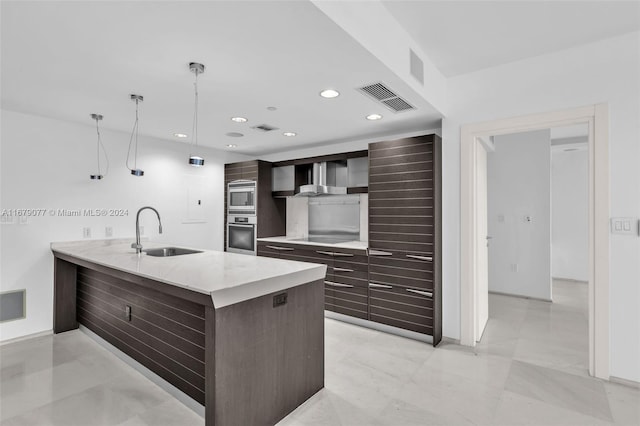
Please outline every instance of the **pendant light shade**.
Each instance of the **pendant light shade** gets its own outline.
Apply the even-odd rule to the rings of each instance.
[[[101,162],[100,164],[101,156],[101,149],[104,156],[106,162],[105,177],[108,172],[109,164],[107,154],[101,139],[99,128],[99,121],[103,119],[103,115],[93,113],[95,114],[90,114],[91,118],[96,121],[97,142],[96,144],[97,156],[97,174],[91,174],[90,177],[91,180],[100,180],[104,177],[101,171]]]
[[[144,175],[144,171],[137,168],[137,161],[138,139],[138,132],[139,124],[138,109],[139,103],[143,101],[143,95],[130,94],[130,99],[135,102],[136,106],[135,115],[135,120],[130,139],[129,148],[127,155],[126,166],[130,171],[131,175],[140,177]],[[129,166],[132,147],[133,145],[133,168]]]
[[[189,158],[189,164],[193,166],[203,166],[204,164],[204,160],[202,157],[194,155],[191,155]]]
[[[194,150],[197,150],[198,142],[198,75],[204,73],[205,67],[204,65],[196,62],[192,62],[189,64],[189,68],[195,75],[195,81],[194,86],[195,92],[194,101],[194,113],[192,135],[192,143],[194,146]],[[195,167],[203,166],[205,161],[203,157],[195,154],[191,154],[189,158],[189,164]]]

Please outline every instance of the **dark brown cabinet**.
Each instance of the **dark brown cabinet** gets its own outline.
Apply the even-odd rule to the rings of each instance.
[[[325,309],[331,311],[432,336],[435,347],[442,339],[441,234],[441,140],[436,134],[370,144],[368,153],[369,163],[369,222],[368,226],[369,252],[299,244],[258,242],[258,255],[301,261],[327,264],[327,274],[325,280]]]
[[[254,160],[242,162],[225,164],[224,195],[224,213],[225,217],[224,226],[224,233],[225,249],[226,251],[227,231],[227,217],[228,183],[238,180],[251,180],[257,182],[257,203],[256,205],[257,215],[256,237],[262,237],[279,236],[285,234],[286,222],[286,205],[285,200],[272,197],[271,185],[272,183],[272,163],[259,160]]]
[[[289,260],[318,263],[328,265],[325,280],[325,309],[339,313],[363,319],[368,319],[368,259],[365,250],[347,249],[338,249],[331,247],[300,244],[278,243],[258,242],[258,255]]]
[[[434,345],[438,344],[442,338],[441,285],[441,140],[436,134],[369,144],[369,290],[370,320],[433,336]]]

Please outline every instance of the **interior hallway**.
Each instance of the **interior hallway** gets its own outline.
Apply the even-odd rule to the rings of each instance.
[[[640,390],[587,377],[587,285],[568,282],[555,282],[553,303],[490,294],[490,320],[481,343],[474,349],[444,342],[436,349],[427,344],[327,319],[326,324],[326,388],[278,424],[287,426],[314,425],[348,426],[357,425],[576,425],[640,425]],[[0,425],[10,425],[154,425],[204,425],[203,419],[81,332],[58,334],[0,346]]]

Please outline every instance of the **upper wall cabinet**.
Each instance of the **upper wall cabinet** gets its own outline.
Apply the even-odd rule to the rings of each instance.
[[[334,169],[340,174],[336,178],[336,186],[346,186],[348,194],[359,193],[366,193],[368,184],[368,150],[349,152],[290,160],[273,163],[272,185],[274,197],[283,197],[296,195],[301,185],[313,184],[313,164],[324,162],[341,166]]]
[[[273,167],[272,170],[272,192],[289,191],[294,191],[295,187],[295,165],[285,165],[287,166]]]

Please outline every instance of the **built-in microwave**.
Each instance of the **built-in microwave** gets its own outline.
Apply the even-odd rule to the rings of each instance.
[[[256,225],[256,216],[228,216],[227,225],[227,252],[256,255],[256,238],[257,234]]]
[[[256,203],[257,199],[256,194],[256,182],[247,180],[239,180],[228,183],[228,200],[227,198],[228,215],[233,215],[256,216]]]

